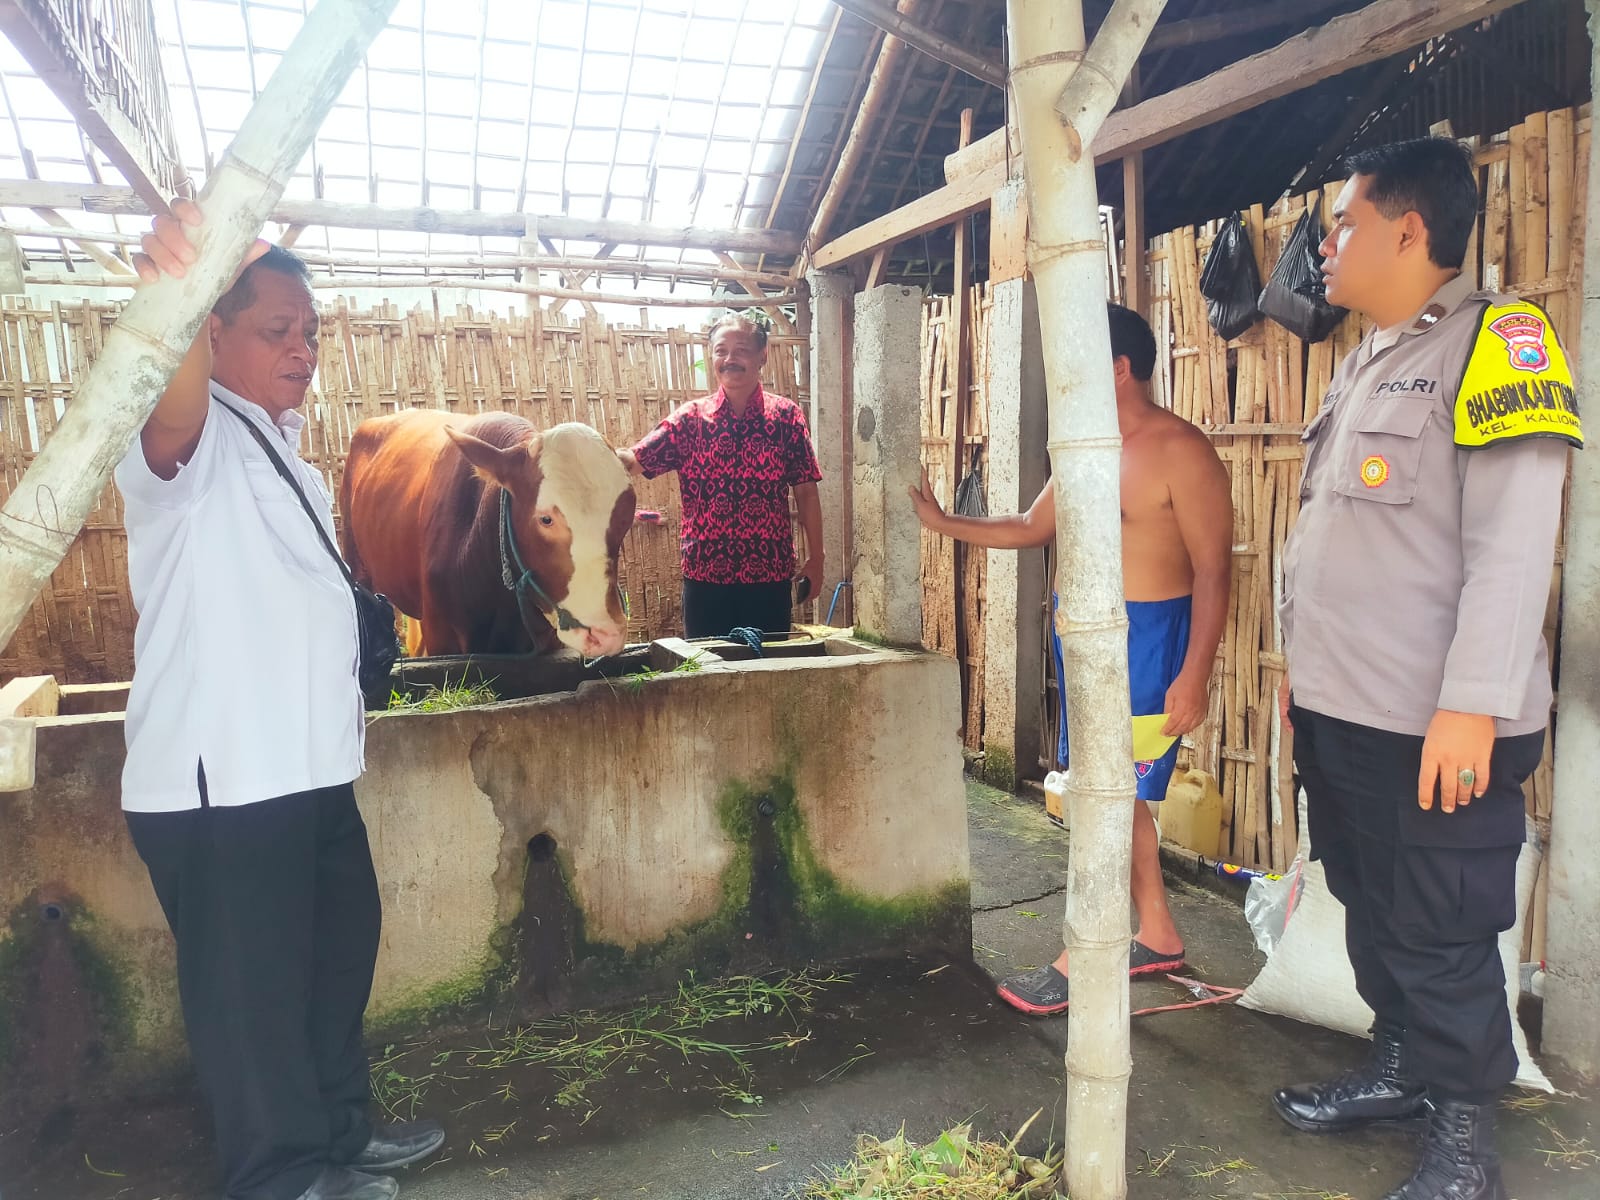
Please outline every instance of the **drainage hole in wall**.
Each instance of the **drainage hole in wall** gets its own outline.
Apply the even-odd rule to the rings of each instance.
[[[527,847],[530,861],[535,862],[545,862],[554,859],[557,847],[555,839],[549,833],[542,833],[529,840]]]
[[[65,914],[61,905],[54,903],[47,903],[41,906],[40,913],[41,919],[46,922],[56,922],[62,920]]]

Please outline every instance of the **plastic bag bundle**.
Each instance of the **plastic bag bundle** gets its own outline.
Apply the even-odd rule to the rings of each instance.
[[[1264,876],[1250,881],[1244,903],[1245,915],[1259,949],[1270,958],[1283,935],[1304,888],[1303,861],[1298,855],[1285,873],[1276,878]]]
[[[968,517],[984,517],[988,516],[984,494],[984,487],[981,463],[981,450],[977,447],[973,447],[970,471],[957,486],[953,507],[955,514]]]
[[[1215,332],[1225,340],[1231,340],[1243,334],[1259,320],[1258,296],[1261,291],[1260,275],[1242,213],[1235,211],[1215,237],[1200,275],[1199,288],[1207,303],[1208,321]]]
[[[1343,319],[1347,310],[1328,303],[1321,268],[1324,261],[1318,250],[1324,236],[1320,216],[1315,206],[1309,206],[1286,243],[1282,254],[1259,298],[1259,310],[1302,340],[1315,343],[1326,339]]]

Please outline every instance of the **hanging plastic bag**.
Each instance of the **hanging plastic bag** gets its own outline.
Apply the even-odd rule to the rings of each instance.
[[[957,486],[953,506],[955,514],[966,517],[987,517],[987,512],[981,463],[981,448],[974,446],[972,451],[970,471]]]
[[[1244,902],[1245,915],[1259,949],[1270,958],[1283,935],[1304,887],[1303,860],[1297,855],[1288,870],[1278,877],[1258,877],[1250,882]]]
[[[1320,216],[1315,206],[1309,206],[1286,243],[1282,254],[1259,298],[1259,310],[1304,341],[1315,343],[1326,339],[1344,318],[1347,310],[1328,303],[1321,268],[1324,259],[1317,251],[1324,237]]]
[[[1218,233],[1210,249],[1200,276],[1199,287],[1207,302],[1208,321],[1215,332],[1226,341],[1242,335],[1261,318],[1257,297],[1261,291],[1260,275],[1242,213],[1235,211]]]

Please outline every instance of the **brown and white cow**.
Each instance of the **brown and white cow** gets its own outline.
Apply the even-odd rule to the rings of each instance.
[[[567,422],[539,433],[523,418],[500,412],[465,418],[429,410],[410,410],[362,422],[353,435],[341,489],[342,548],[355,576],[421,623],[423,652],[430,654],[549,652],[559,642],[590,657],[613,654],[625,644],[626,620],[616,576],[621,541],[634,519],[635,497],[624,468],[609,444],[590,426]]]

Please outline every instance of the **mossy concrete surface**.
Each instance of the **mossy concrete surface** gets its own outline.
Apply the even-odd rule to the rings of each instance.
[[[440,714],[392,713],[371,720],[358,797],[369,832],[384,908],[383,935],[369,1019],[375,1029],[402,1030],[486,994],[517,987],[555,1006],[638,994],[687,967],[776,964],[905,950],[969,954],[968,863],[956,668],[947,658],[844,642],[819,656],[734,664],[719,662],[639,680],[594,680],[570,692]],[[38,781],[31,791],[0,795],[0,919],[17,914],[0,932],[0,1030],[22,1027],[17,975],[41,895],[65,897],[81,959],[77,976],[91,993],[106,1069],[142,1072],[183,1058],[172,940],[118,807],[123,735],[120,713],[41,721]]]

